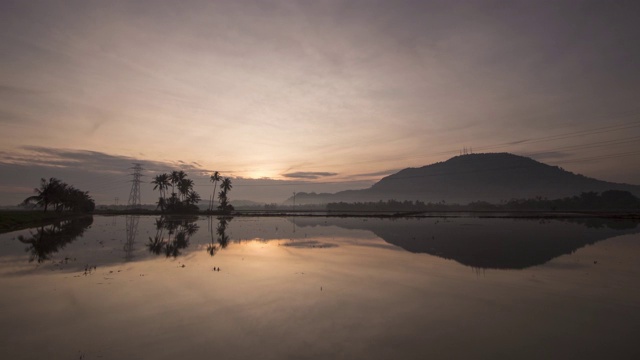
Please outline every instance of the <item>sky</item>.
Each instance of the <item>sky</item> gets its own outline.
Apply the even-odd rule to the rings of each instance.
[[[0,13],[0,205],[15,205],[32,193],[40,178],[57,177],[91,193],[99,204],[126,203],[130,191],[132,162],[141,162],[145,168],[142,201],[151,204],[155,197],[148,182],[155,174],[183,168],[196,182],[196,188],[205,199],[212,188],[206,177],[215,170],[235,180],[230,198],[281,203],[295,191],[331,192],[368,187],[382,177],[404,168],[423,166],[455,156],[465,147],[477,152],[511,152],[603,180],[640,184],[640,10],[638,1],[252,1],[1,1]]]

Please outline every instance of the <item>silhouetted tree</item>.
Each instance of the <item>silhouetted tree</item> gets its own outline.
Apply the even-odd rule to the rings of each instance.
[[[177,186],[185,177],[186,179],[186,173],[183,171],[172,171],[170,175],[169,176],[169,180],[172,186],[172,195],[175,194],[175,186]]]
[[[210,180],[214,185],[214,189],[213,191],[211,200],[209,205],[209,209],[210,211],[214,209],[213,208],[215,200],[216,188],[218,181],[222,180],[218,171],[216,171],[211,175]]]
[[[88,192],[84,192],[79,190],[72,186],[66,186],[62,191],[63,194],[61,202],[61,207],[59,211],[65,210],[64,209],[77,212],[90,212],[94,210],[95,206],[94,200],[90,197]]]
[[[173,171],[169,174],[163,174],[156,176],[152,182],[155,186],[154,189],[159,189],[161,192],[161,196],[157,204],[163,211],[180,212],[197,212],[198,210],[197,204],[201,199],[200,195],[193,190],[194,185],[194,181],[188,178],[187,174],[183,171]],[[169,198],[164,197],[164,189],[168,189],[169,184],[172,186],[172,192]],[[178,188],[178,193],[174,192],[176,187]]]
[[[24,200],[23,204],[27,205],[33,203],[43,207],[45,213],[50,205],[57,211],[67,210],[81,212],[89,212],[94,210],[95,206],[94,200],[90,197],[88,192],[81,191],[55,178],[46,179],[42,178],[41,183],[39,188],[34,189],[37,195],[31,196]]]
[[[186,197],[186,200],[185,200],[187,204],[196,204],[201,200],[200,196],[197,192],[193,191],[190,191]]]
[[[166,204],[166,191],[171,183],[170,182],[170,175],[166,173],[162,173],[164,174],[159,174],[155,176],[151,183],[154,184],[154,190],[158,189],[160,193],[160,200],[158,201],[158,205],[163,212]]]
[[[230,191],[233,186],[230,178],[226,178],[222,181],[221,185],[221,189],[226,192]]]
[[[181,200],[185,200],[189,194],[190,193],[192,192],[194,184],[193,180],[187,178],[185,173],[185,177],[182,178],[178,184],[178,192],[179,190]]]
[[[23,201],[24,204],[28,204],[34,202],[39,206],[41,206],[44,208],[44,212],[46,212],[54,197],[54,193],[60,185],[61,181],[57,179],[52,177],[48,181],[42,177],[40,187],[33,190],[38,195],[31,196],[27,198]]]
[[[160,196],[158,200],[156,210],[158,207],[160,208],[162,212],[164,212],[166,207],[167,207],[167,202],[165,198],[161,196]]]
[[[234,210],[233,206],[229,203],[228,194],[228,193],[233,186],[230,178],[226,178],[222,181],[221,186],[221,191],[219,194],[220,205],[218,207],[221,211],[225,212],[229,212]]]
[[[640,199],[636,197],[631,193],[627,191],[613,190],[601,192],[601,198],[602,204],[608,208],[613,209],[640,209]]]

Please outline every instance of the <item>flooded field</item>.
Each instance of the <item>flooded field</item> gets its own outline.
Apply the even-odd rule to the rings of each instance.
[[[0,354],[7,359],[290,359],[446,359],[640,358],[637,335],[640,330],[640,226],[634,221],[449,218],[398,219],[301,217],[291,218],[165,218],[149,216],[96,216],[0,235]]]

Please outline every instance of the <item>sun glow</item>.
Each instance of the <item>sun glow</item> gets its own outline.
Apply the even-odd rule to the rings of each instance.
[[[254,170],[252,171],[247,173],[246,176],[247,178],[256,179],[262,179],[266,178],[271,179],[275,179],[279,178],[279,176],[275,171],[267,170]]]

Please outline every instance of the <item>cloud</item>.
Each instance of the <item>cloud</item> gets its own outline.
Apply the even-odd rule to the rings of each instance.
[[[21,152],[1,152],[2,157],[0,163],[19,165],[36,166],[60,168],[79,169],[86,171],[101,173],[128,173],[134,162],[139,163],[147,170],[153,172],[162,172],[178,168],[183,170],[200,171],[205,171],[207,170],[181,161],[175,162],[170,162],[143,160],[128,156],[114,155],[96,151],[71,149],[65,149],[35,146],[23,146]]]
[[[329,172],[294,172],[290,173],[286,173],[281,175],[288,178],[305,179],[317,179],[323,177],[328,177],[338,175],[337,173]]]
[[[353,175],[352,177],[373,177],[378,176],[389,175],[398,172],[403,169],[387,169],[389,170],[384,170],[375,172],[367,173],[362,173]]]

